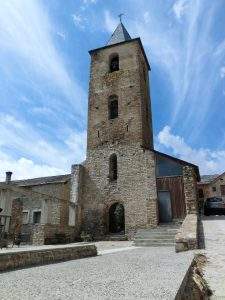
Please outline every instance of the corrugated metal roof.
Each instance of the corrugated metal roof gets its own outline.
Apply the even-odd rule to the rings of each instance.
[[[131,40],[131,37],[125,27],[122,23],[122,21],[117,27],[111,37],[108,43],[106,44],[109,45],[120,43],[126,41]]]

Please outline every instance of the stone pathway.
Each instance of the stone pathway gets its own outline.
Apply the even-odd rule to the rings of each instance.
[[[205,267],[204,271],[205,277],[210,287],[214,292],[212,299],[225,299],[225,216],[212,216],[208,217],[204,217],[203,221],[203,225],[205,240],[205,245],[206,249],[204,251],[207,257],[208,261]]]
[[[127,299],[131,300],[138,299],[159,299],[170,300],[174,299],[177,292],[193,258],[193,253],[189,252],[176,254],[173,247],[153,247],[137,248],[133,246],[131,242],[98,242],[97,246],[101,255],[94,257],[48,265],[35,267],[13,271],[0,274],[0,300],[31,300],[35,299],[46,300],[56,300],[89,299],[93,300],[114,299],[118,300]]]

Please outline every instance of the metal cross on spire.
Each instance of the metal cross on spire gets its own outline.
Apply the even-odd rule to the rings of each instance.
[[[120,19],[120,23],[122,23],[122,16],[124,16],[124,13],[122,13],[118,15],[119,19]]]

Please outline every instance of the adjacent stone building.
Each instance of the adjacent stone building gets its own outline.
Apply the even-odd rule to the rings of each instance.
[[[199,199],[203,202],[208,198],[214,197],[218,197],[223,199],[225,202],[225,172],[221,174],[209,175],[203,175],[200,182],[198,182],[198,189]]]
[[[33,243],[34,244],[53,243],[57,242],[57,236],[58,236],[67,241],[73,241],[74,239],[75,227],[69,225],[70,190],[70,175],[66,175],[40,178],[24,180],[12,181],[6,176],[6,182],[0,184],[0,206],[3,210],[0,214],[1,226],[4,227],[4,231],[8,232],[11,236],[18,236],[18,234],[22,233],[24,241]]]
[[[29,230],[33,233],[37,231],[33,223],[43,224],[43,229],[40,238],[47,242],[57,233],[66,233],[70,240],[75,239],[83,232],[91,235],[96,239],[104,239],[110,234],[124,234],[131,239],[138,228],[155,227],[161,222],[170,222],[184,219],[187,213],[195,213],[197,200],[197,182],[199,178],[198,167],[192,164],[154,150],[149,76],[150,66],[140,38],[132,39],[122,23],[120,23],[106,46],[90,51],[91,63],[88,109],[87,155],[84,163],[72,166],[71,174],[60,176],[19,181],[5,183],[0,189],[13,192],[16,197],[22,198],[22,206],[23,222],[22,231]],[[18,189],[18,194],[12,191],[13,187]],[[31,192],[25,196],[24,190]],[[14,219],[10,211],[12,225]]]

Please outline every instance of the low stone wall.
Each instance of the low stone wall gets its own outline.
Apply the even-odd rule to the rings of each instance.
[[[198,248],[198,216],[195,214],[188,214],[184,220],[181,227],[175,237],[175,248],[176,252],[178,252],[196,249]]]
[[[78,259],[87,257],[96,256],[97,254],[97,249],[95,245],[87,244],[88,245],[68,246],[64,246],[53,248],[43,248],[32,250],[23,250],[13,251],[7,250],[7,252],[0,253],[0,271],[6,271],[35,265],[39,265],[48,264],[52,263]]]
[[[179,289],[175,298],[175,300],[197,300],[202,299],[207,300],[211,299],[212,293],[212,291],[204,277],[203,268],[207,261],[205,256],[202,254],[196,254],[193,259],[191,264],[186,274],[183,279],[182,283]]]
[[[44,239],[45,237],[44,244],[50,245],[48,244],[70,243],[75,241],[76,239],[75,231],[75,227],[69,226],[63,226],[57,225],[48,224],[44,225]],[[63,239],[61,242],[57,241],[56,236],[57,234],[61,234],[64,235],[65,239],[65,242]]]

